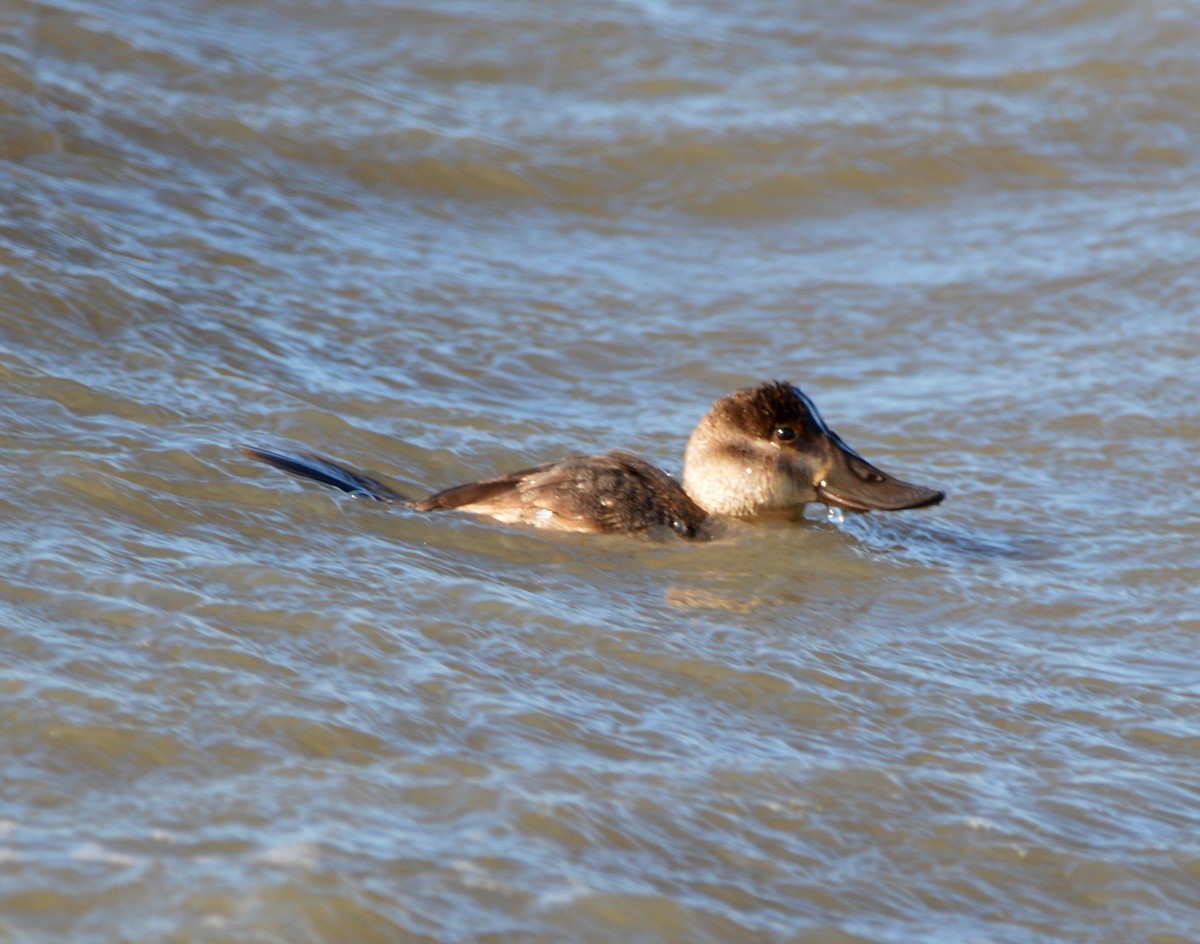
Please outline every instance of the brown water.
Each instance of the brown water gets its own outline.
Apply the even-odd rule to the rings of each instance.
[[[1200,526],[1195,509],[1200,422],[1200,18],[1193,3],[1120,0],[805,3],[511,2],[8,0],[0,6],[0,666],[0,942],[148,942],[1176,942],[1200,940]],[[714,397],[769,377],[799,382],[847,441],[883,467],[950,493],[936,510],[735,528],[711,545],[537,534],[453,515],[420,517],[343,497],[244,460],[233,443],[298,444],[383,473],[415,494],[574,452],[625,446],[677,471],[687,433]]]

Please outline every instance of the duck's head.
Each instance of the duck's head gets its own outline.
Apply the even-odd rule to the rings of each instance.
[[[709,513],[745,517],[798,510],[812,501],[854,511],[895,510],[935,505],[945,497],[942,491],[901,481],[873,466],[845,444],[824,422],[811,400],[796,387],[788,383],[774,382],[737,391],[717,401],[692,432],[685,455],[684,487],[688,494]]]

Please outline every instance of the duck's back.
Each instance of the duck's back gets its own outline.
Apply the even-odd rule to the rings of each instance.
[[[411,504],[413,508],[424,511],[453,509],[489,516],[504,522],[524,524],[552,530],[600,533],[637,533],[665,526],[686,539],[699,536],[707,515],[674,479],[655,466],[627,452],[613,451],[598,455],[572,457],[474,483],[453,487]]]

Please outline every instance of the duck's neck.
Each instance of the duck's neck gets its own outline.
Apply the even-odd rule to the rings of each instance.
[[[772,504],[772,485],[769,476],[763,471],[761,458],[742,454],[725,444],[717,444],[704,437],[694,435],[689,442],[685,456],[683,486],[688,495],[709,514],[739,517],[752,517],[763,513]]]

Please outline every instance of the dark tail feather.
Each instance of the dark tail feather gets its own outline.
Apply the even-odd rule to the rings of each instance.
[[[351,470],[309,453],[293,454],[276,452],[242,445],[238,448],[249,457],[260,460],[292,474],[343,490],[357,497],[367,497],[381,502],[406,504],[408,500],[385,484],[367,475]]]

